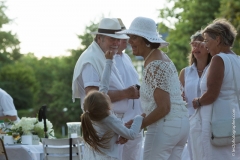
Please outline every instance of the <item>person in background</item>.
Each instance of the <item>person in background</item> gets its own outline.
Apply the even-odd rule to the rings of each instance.
[[[12,97],[5,91],[4,90],[0,88],[0,120],[5,120],[7,119],[12,121],[15,122],[19,120],[16,108],[15,108]],[[8,122],[5,122],[5,123],[6,128],[10,127],[8,126]]]
[[[136,85],[139,85],[139,76],[135,68],[132,63],[132,62],[130,58],[127,54],[123,52],[127,47],[127,43],[128,39],[121,39],[120,41],[120,45],[117,53],[114,57],[115,63],[121,77],[126,88]],[[141,131],[134,140],[130,140],[121,147],[123,147],[123,151],[120,156],[122,156],[122,160],[140,160],[142,155],[142,145],[143,135]],[[141,115],[142,114],[142,110],[141,106],[140,99],[128,99],[128,109],[123,119],[123,122],[127,122],[132,119],[137,115]],[[125,30],[126,28],[121,19],[116,19],[119,21],[122,30]]]
[[[119,150],[118,139],[119,135],[125,138],[125,140],[129,139],[133,139],[138,136],[142,124],[143,116],[138,115],[134,117],[134,121],[129,130],[121,120],[117,118],[111,110],[111,100],[107,94],[109,86],[109,78],[110,78],[113,54],[111,51],[107,51],[105,57],[106,55],[106,65],[104,68],[103,74],[101,79],[99,91],[94,90],[89,92],[85,98],[83,103],[84,111],[81,117],[82,128],[83,134],[83,138],[86,143],[85,147],[85,151],[83,157],[84,160],[120,160],[119,154]]]
[[[240,159],[240,144],[236,144],[234,147],[235,153],[234,151],[235,157],[232,153],[233,149],[232,145],[228,145],[219,147],[212,145],[210,141],[211,137],[211,121],[218,121],[226,119],[232,119],[232,109],[235,109],[235,118],[240,117],[239,105],[238,103],[236,89],[239,93],[240,87],[240,71],[240,58],[233,52],[232,47],[237,34],[237,31],[231,23],[225,19],[220,18],[215,20],[203,29],[202,33],[204,38],[204,42],[195,41],[191,43],[194,47],[205,47],[211,55],[212,57],[210,64],[203,77],[200,86],[201,92],[201,96],[194,98],[192,102],[194,109],[201,109],[197,114],[201,117],[200,122],[195,121],[201,124],[200,132],[200,136],[198,136],[198,139],[194,138],[191,138],[195,133],[195,128],[191,128],[190,132],[190,136],[193,146],[192,151],[194,160],[231,160]],[[212,113],[213,107],[216,107],[217,112]],[[235,87],[234,81],[236,81],[238,87]],[[236,75],[234,77],[233,71]],[[193,124],[194,127],[198,125]]]
[[[202,46],[200,47],[195,47],[191,45],[191,52],[188,57],[189,59],[189,66],[181,70],[179,77],[181,83],[183,87],[183,98],[187,103],[188,113],[190,118],[194,113],[195,111],[192,104],[192,100],[196,97],[199,97],[201,94],[200,87],[200,83],[201,79],[205,73],[205,72],[208,67],[211,60],[211,56],[206,48]],[[188,140],[187,150],[185,149],[184,148],[183,155],[187,155],[181,160],[186,160],[186,157],[191,158],[189,159],[193,160],[191,150],[189,139]],[[202,43],[204,39],[200,31],[197,31],[195,34],[190,37],[191,41],[191,42],[196,41],[202,41]]]
[[[212,56],[211,56],[206,48],[202,46],[200,47],[195,47],[191,45],[191,52],[189,55],[189,66],[181,70],[179,76],[180,81],[184,89],[183,99],[184,97],[184,99],[187,103],[188,112],[190,117],[194,114],[195,110],[193,107],[192,102],[193,99],[201,95],[200,88],[200,84],[201,78],[204,74],[209,65]],[[202,41],[204,40],[202,35],[200,31],[198,31],[193,35],[191,37],[191,42],[196,41]]]
[[[175,65],[173,63],[164,52],[158,49],[160,47],[168,46],[168,43],[161,39],[156,29],[156,24],[152,19],[143,17],[137,17],[132,22],[129,29],[117,32],[119,34],[126,34],[130,37],[129,42],[131,45],[134,55],[144,57],[144,66],[142,82],[140,90],[140,96],[141,104],[146,115],[142,124],[142,128],[148,127],[145,140],[143,158],[145,160],[180,160],[182,152],[188,138],[189,126],[188,111],[181,95],[180,83]]]

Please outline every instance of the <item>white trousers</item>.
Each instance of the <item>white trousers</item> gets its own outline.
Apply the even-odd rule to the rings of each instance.
[[[148,126],[146,136],[144,147],[143,160],[181,160],[181,155],[185,145],[188,138],[189,130],[189,121],[188,117],[177,118],[177,117],[171,120],[164,120],[164,118]]]
[[[142,154],[142,143],[143,137],[142,130],[134,140],[128,140],[128,142],[122,145],[119,144],[119,154],[120,160],[141,160]]]

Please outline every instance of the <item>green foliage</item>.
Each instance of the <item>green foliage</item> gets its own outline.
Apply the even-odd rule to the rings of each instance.
[[[57,70],[53,72],[53,77],[58,78],[54,80],[52,84],[51,89],[49,89],[49,94],[52,95],[52,100],[50,104],[49,102],[48,108],[48,112],[51,113],[51,117],[54,121],[54,119],[58,120],[54,122],[54,127],[58,128],[56,129],[61,129],[62,125],[72,121],[80,121],[80,114],[82,113],[80,108],[80,104],[79,100],[74,103],[72,101],[72,82],[73,70],[75,65],[75,61],[73,61],[72,57],[66,57],[58,59],[60,65],[59,65]]]
[[[85,30],[83,34],[84,35],[78,35],[78,39],[79,38],[81,42],[81,46],[83,47],[81,47],[84,51],[92,42],[94,37],[95,36],[90,33],[96,31],[97,31],[98,25],[98,24],[93,23],[95,22],[91,22],[89,26],[86,26]]]
[[[17,109],[18,115],[20,117],[34,117],[35,113],[36,113],[38,112],[34,112],[33,113],[34,109],[32,106],[31,108],[25,109]]]
[[[159,17],[163,19],[163,23],[167,26],[166,23],[170,24],[175,26],[168,26],[168,30],[166,27],[163,27],[163,31],[168,32],[168,36],[166,40],[170,43],[169,48],[169,56],[172,60],[176,66],[178,70],[182,69],[188,65],[187,62],[188,62],[187,57],[189,53],[190,49],[189,43],[190,41],[190,36],[205,26],[210,22],[215,19],[215,15],[219,8],[220,4],[219,0],[214,0],[210,1],[206,0],[175,0],[174,7],[169,7],[159,10],[160,12]],[[174,19],[176,23],[174,25],[170,22]],[[172,0],[168,0],[169,3]],[[160,32],[162,29],[160,27]],[[158,26],[162,27],[163,25]]]
[[[38,110],[43,104],[47,104],[47,118],[54,124],[55,135],[60,136],[62,126],[67,122],[80,121],[80,116],[82,112],[80,108],[80,102],[78,99],[74,104],[72,101],[72,90],[71,90],[73,71],[76,63],[79,57],[83,52],[92,42],[94,37],[91,32],[96,31],[98,25],[91,21],[88,27],[87,25],[82,35],[78,35],[80,42],[79,48],[70,50],[71,55],[67,57],[63,57],[49,58],[45,57],[38,59],[32,52],[24,55],[20,54],[19,40],[17,38],[11,31],[1,31],[2,26],[11,22],[5,14],[4,12],[6,8],[3,3],[0,6],[0,87],[7,91],[13,98],[20,117],[25,116],[35,117]],[[158,24],[158,31],[162,34],[164,39],[170,43],[168,54],[175,64],[178,70],[183,68],[188,65],[187,57],[190,50],[189,41],[190,43],[190,36],[205,26],[217,17],[226,17],[240,32],[240,2],[233,0],[214,0],[210,1],[206,0],[168,0],[169,3],[173,4],[172,7],[167,7],[163,9],[159,10],[159,16],[163,22]],[[233,49],[236,53],[240,53],[240,39],[238,35]],[[135,60],[135,57],[127,51],[130,56]],[[163,51],[167,51],[165,47]]]
[[[92,35],[89,33],[96,30],[98,24],[91,23],[91,25],[86,27],[85,31],[83,35],[77,35],[80,39],[81,43],[80,49],[72,50],[68,50],[71,52],[71,56],[65,57],[61,57],[49,58],[45,57],[38,59],[31,53],[24,55],[19,61],[27,66],[31,66],[34,72],[34,76],[37,80],[37,84],[39,87],[37,92],[36,90],[37,98],[34,102],[33,110],[29,111],[20,111],[20,114],[36,114],[38,110],[43,104],[47,104],[47,118],[54,124],[54,128],[56,137],[59,137],[61,132],[61,127],[66,124],[66,122],[80,121],[80,116],[82,112],[80,108],[80,101],[76,99],[75,103],[72,102],[72,78],[75,65],[79,57],[86,48],[92,43],[93,39]]]
[[[219,10],[220,12],[216,14],[216,17],[223,17],[229,20],[237,30],[238,34],[236,38],[235,43],[233,47],[233,51],[234,50],[236,54],[240,54],[240,34],[239,36],[240,30],[240,1],[232,0],[221,0],[221,5]]]
[[[7,133],[8,135],[12,135],[12,133],[19,133],[21,137],[22,134],[23,136],[23,131],[22,127],[20,127],[18,128],[11,129],[7,128],[3,128],[3,131]],[[12,120],[7,119],[4,121],[9,123],[8,124],[9,126],[13,126],[14,124],[14,122],[10,121]]]
[[[13,61],[17,60],[22,56],[20,53],[20,48],[19,46],[20,42],[17,38],[17,36],[10,31],[6,32],[7,31],[2,31],[2,26],[5,25],[9,24],[11,21],[6,15],[4,12],[6,9],[6,7],[3,2],[0,2],[0,67],[4,64],[12,63]]]
[[[69,50],[72,56],[64,57],[49,58],[45,57],[39,59],[32,53],[21,55],[19,52],[19,43],[17,37],[10,32],[4,32],[0,30],[0,87],[7,91],[14,99],[14,103],[19,114],[19,117],[35,117],[36,114],[41,106],[45,104],[47,105],[47,118],[53,123],[55,130],[55,135],[60,136],[62,125],[66,126],[66,122],[80,121],[80,116],[82,112],[80,108],[80,102],[78,99],[74,104],[72,101],[72,88],[71,90],[73,72],[76,62],[81,54],[93,41],[93,37],[90,32],[96,31],[98,24],[91,23],[89,26],[87,26],[83,35],[77,35],[81,43],[79,49],[73,50]],[[5,6],[1,5],[0,8],[0,29],[3,24],[9,23],[10,21],[4,13]]]
[[[5,7],[4,2],[0,2],[0,27],[1,29],[4,24],[8,24],[10,21],[8,17],[6,15],[4,11],[6,10],[6,5]]]
[[[19,60],[27,66],[31,66],[34,71],[34,77],[36,77],[39,88],[36,92],[38,96],[35,102],[32,110],[20,111],[19,115],[27,114],[32,116],[36,114],[41,106],[45,104],[47,105],[47,117],[54,125],[55,130],[57,137],[61,132],[61,127],[67,123],[65,122],[78,121],[81,119],[79,117],[81,113],[80,106],[79,102],[72,103],[72,91],[71,89],[73,70],[76,61],[74,57],[64,57],[48,58],[44,57],[38,60],[32,53],[28,53],[30,54],[25,55]]]
[[[33,104],[35,98],[35,94],[38,89],[37,81],[34,75],[34,72],[31,67],[25,65],[21,63],[16,63],[12,64],[6,65],[0,68],[0,81],[1,79],[0,87],[5,90],[13,97],[15,106],[18,109],[24,109],[31,108]]]
[[[97,30],[97,25],[92,20],[81,35],[77,35],[80,41],[79,48],[70,50],[71,56],[50,58],[46,57],[39,59],[32,53],[24,54],[20,54],[19,39],[10,31],[5,32],[1,30],[2,26],[11,22],[4,12],[6,8],[3,3],[0,6],[0,87],[7,91],[13,98],[20,117],[35,117],[39,109],[43,104],[47,104],[47,117],[53,124],[56,137],[61,137],[61,127],[66,126],[66,122],[80,121],[80,116],[82,112],[80,108],[80,100],[76,99],[75,103],[72,102],[72,88],[71,90],[73,71],[76,63],[79,57],[83,52],[93,41],[93,37],[90,33]],[[190,51],[190,36],[204,27],[213,20],[218,17],[226,17],[240,32],[240,1],[232,0],[214,0],[210,1],[206,0],[166,0],[173,6],[159,10],[159,17],[163,20],[158,25],[158,31],[162,34],[164,39],[170,43],[168,50],[164,47],[163,51],[168,51],[169,56],[175,64],[178,70],[182,69],[188,65],[187,57]],[[238,35],[233,49],[236,53],[240,54],[240,37]],[[133,61],[137,59],[127,50],[128,54],[132,57]]]
[[[45,137],[45,133],[43,129],[39,127],[36,127],[35,125],[33,135],[38,135],[40,137],[44,138]]]

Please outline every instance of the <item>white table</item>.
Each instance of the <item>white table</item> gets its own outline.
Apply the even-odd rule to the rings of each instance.
[[[8,157],[9,160],[43,160],[43,146],[41,145],[21,145],[17,144],[15,145],[5,145],[6,150]],[[0,157],[0,160],[6,160],[2,157]]]

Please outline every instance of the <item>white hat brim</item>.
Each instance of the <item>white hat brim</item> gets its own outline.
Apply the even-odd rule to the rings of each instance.
[[[161,35],[157,34],[159,35],[155,35],[155,37],[150,37],[143,33],[135,30],[127,29],[128,30],[125,30],[121,31],[115,33],[117,34],[129,34],[136,35],[142,37],[146,39],[150,42],[154,43],[158,43],[162,44],[160,46],[161,49],[161,47],[165,47],[169,45],[169,43],[165,41],[161,38]]]
[[[98,35],[96,34],[103,35],[111,37],[118,39],[129,39],[129,37],[125,34],[111,34],[103,33],[95,32],[91,32],[92,35]]]

